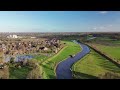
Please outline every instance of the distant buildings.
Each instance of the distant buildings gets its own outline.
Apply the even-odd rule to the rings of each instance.
[[[11,35],[7,36],[7,38],[18,38],[18,36],[16,35]]]
[[[15,35],[11,35],[7,36],[7,38],[22,38],[22,37]]]
[[[33,38],[37,38],[35,37],[30,37]]]

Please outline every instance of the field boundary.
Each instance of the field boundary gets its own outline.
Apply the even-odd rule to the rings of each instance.
[[[85,44],[88,46],[96,52],[102,56],[107,59],[111,62],[113,63],[120,68],[120,64],[118,63],[114,60],[100,51],[93,47],[88,44]]]

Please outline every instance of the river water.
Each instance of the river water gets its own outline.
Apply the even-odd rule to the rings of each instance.
[[[31,55],[18,55],[16,56],[14,61],[17,62],[22,61],[27,59],[30,60],[34,57]],[[9,56],[4,56],[4,61],[6,62],[10,61],[11,57]]]

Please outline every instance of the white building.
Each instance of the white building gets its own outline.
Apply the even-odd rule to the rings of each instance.
[[[11,35],[7,36],[7,38],[18,38],[18,36],[16,35]]]
[[[13,38],[18,38],[18,36],[17,35],[13,35]]]

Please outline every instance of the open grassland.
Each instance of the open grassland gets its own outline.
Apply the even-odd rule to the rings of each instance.
[[[115,46],[117,47],[111,46],[107,46],[98,44],[94,44],[95,47],[102,52],[107,55],[115,59],[116,60],[120,60],[120,46]]]
[[[70,56],[68,55],[73,55],[78,53],[78,51],[79,53],[81,49],[79,44],[75,44],[74,42],[68,41],[63,41],[61,42],[66,43],[63,49],[57,53],[57,54],[52,57],[48,59],[44,62],[42,63],[43,73],[43,78],[46,79],[51,79],[56,78],[55,75],[55,70],[56,66],[60,61],[64,60]]]
[[[107,72],[112,72],[116,73],[120,75],[120,68],[115,65],[103,57],[94,51],[92,49],[91,52],[76,63],[74,64],[72,68],[73,72],[73,74],[74,78],[81,79],[94,79],[99,77],[99,75],[102,75],[106,73]]]
[[[34,58],[35,59],[40,63],[41,63],[48,59],[50,56],[39,54],[41,55],[35,55]],[[52,53],[51,55],[53,55]]]
[[[89,44],[96,48],[96,49],[100,50],[100,51],[113,59],[118,60],[120,60],[120,54],[119,56],[120,52],[120,40],[114,40],[107,38],[97,38],[97,39],[90,42]]]
[[[17,68],[13,67],[9,68],[10,72],[9,70],[10,75],[10,79],[26,79],[26,78],[28,74],[32,69],[33,68],[30,68],[26,66],[26,67]]]

